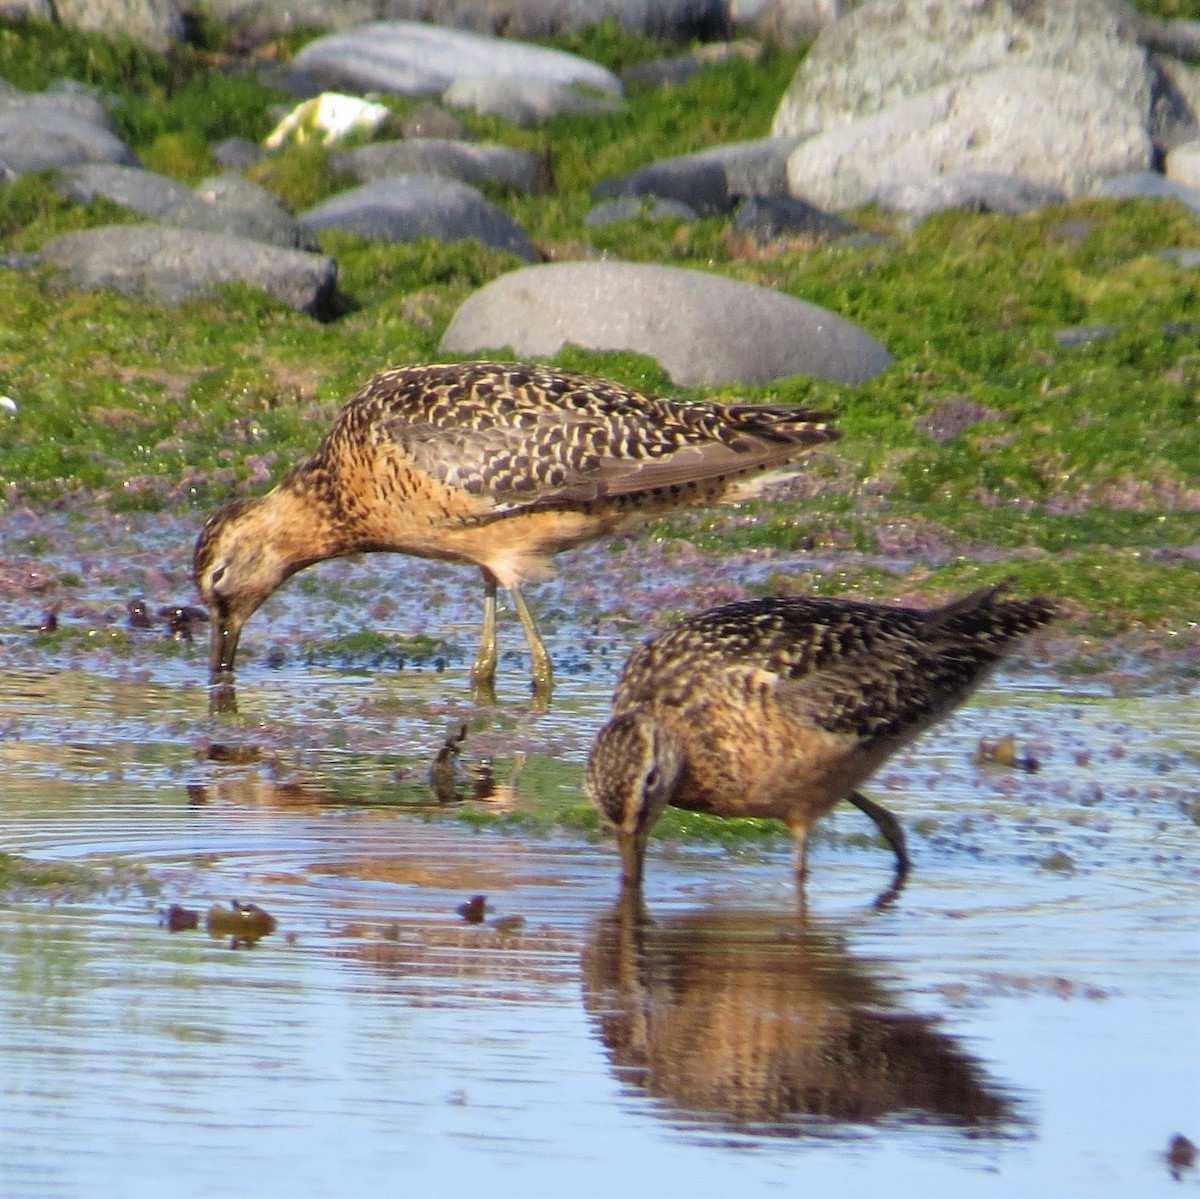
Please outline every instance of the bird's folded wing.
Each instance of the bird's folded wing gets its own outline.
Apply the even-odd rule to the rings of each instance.
[[[831,439],[831,434],[814,431],[806,438],[801,425],[774,430],[769,426],[727,429],[720,440],[691,423],[659,424],[558,411],[484,427],[456,429],[409,420],[388,422],[387,433],[401,446],[413,466],[449,486],[491,498],[502,508],[578,503],[701,482],[743,472],[769,468],[799,456],[808,445]]]

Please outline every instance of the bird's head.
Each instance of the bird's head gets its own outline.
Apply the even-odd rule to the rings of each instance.
[[[214,684],[231,682],[240,632],[246,621],[291,572],[270,531],[265,498],[235,500],[214,513],[203,526],[194,550],[194,578],[201,596],[210,611],[212,636],[210,662],[210,681]]]
[[[614,716],[598,734],[590,751],[586,777],[586,789],[589,799],[615,830],[622,855],[623,882],[628,885],[641,885],[648,834],[674,794],[684,767],[684,756],[675,739],[646,712],[636,711]]]

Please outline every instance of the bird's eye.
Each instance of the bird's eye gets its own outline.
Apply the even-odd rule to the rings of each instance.
[[[647,772],[645,778],[645,786],[649,789],[653,789],[657,787],[660,779],[660,773],[657,767],[651,767]]]

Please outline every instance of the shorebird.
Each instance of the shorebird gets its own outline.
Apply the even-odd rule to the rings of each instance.
[[[382,550],[477,565],[486,586],[482,644],[471,673],[476,695],[491,699],[497,659],[495,623],[497,584],[510,590],[531,651],[534,692],[548,699],[552,676],[550,659],[521,590],[522,581],[547,574],[549,556],[611,533],[631,520],[750,495],[763,476],[838,436],[827,414],[778,405],[681,401],[650,396],[597,378],[519,362],[404,366],[377,374],[344,406],[311,458],[295,466],[266,496],[231,501],[208,519],[195,545],[194,570],[197,586],[212,615],[210,678],[213,685],[231,685],[240,633],[247,619],[291,574],[328,558]]]
[[[965,700],[1025,634],[1054,618],[1056,605],[1045,599],[1003,599],[1004,582],[931,610],[816,598],[768,598],[727,604],[689,617],[636,649],[617,678],[612,717],[597,736],[589,757],[586,780],[588,796],[618,836],[624,886],[640,887],[649,832],[667,805],[724,816],[777,818],[788,824],[795,838],[797,885],[803,897],[809,826],[844,798],[872,818],[898,859],[894,883],[878,902],[894,899],[910,868],[902,830],[894,815],[857,790],[884,761]]]

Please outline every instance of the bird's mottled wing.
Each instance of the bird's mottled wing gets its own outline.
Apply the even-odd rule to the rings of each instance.
[[[837,437],[824,415],[783,407],[676,402],[643,395],[603,380],[519,364],[471,364],[452,368],[423,368],[419,386],[404,386],[404,371],[390,373],[391,389],[372,398],[387,411],[376,413],[376,426],[401,447],[414,466],[446,484],[487,498],[501,511],[519,507],[589,501],[725,476],[786,462],[811,445]]]

